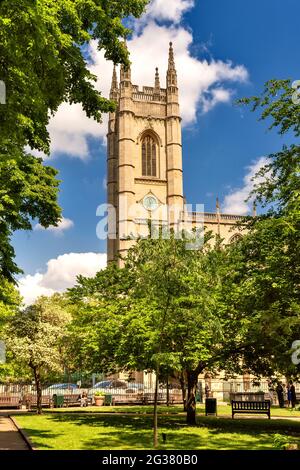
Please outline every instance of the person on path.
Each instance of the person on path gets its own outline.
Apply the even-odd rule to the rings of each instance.
[[[290,384],[288,384],[287,387],[287,394],[288,406],[289,408],[292,402],[291,401],[291,399],[292,395],[290,387]]]
[[[296,394],[295,387],[292,381],[290,381],[289,385],[290,397],[291,407],[294,408],[295,408],[296,402]]]
[[[278,401],[280,408],[283,408],[284,406],[284,390],[281,382],[278,382],[278,384],[276,388],[277,398],[278,396]]]

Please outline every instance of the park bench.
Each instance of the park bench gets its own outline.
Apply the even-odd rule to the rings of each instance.
[[[147,393],[149,392],[145,393],[143,398],[143,402],[145,405],[150,404],[154,404],[155,397],[155,393]],[[174,395],[170,392],[169,399],[169,404],[182,403],[182,396]],[[158,404],[166,404],[167,400],[167,394],[165,393],[160,393],[159,391],[158,395],[158,399],[157,400]]]
[[[64,397],[63,404],[64,407],[68,407],[81,406],[81,401],[80,399],[81,395],[79,394],[69,394],[62,396]],[[87,397],[87,405],[92,405],[92,399],[91,397]]]
[[[24,399],[27,408],[29,411],[32,407],[33,408],[37,407],[37,398],[36,394],[32,394],[30,395],[26,395]],[[51,408],[53,405],[52,401],[52,397],[49,395],[42,395],[42,405],[43,409],[45,407]]]
[[[135,395],[136,396],[124,395],[115,395],[112,400],[112,404],[115,405],[123,405],[130,404],[135,405],[144,404],[143,396]]]
[[[78,394],[68,394],[63,396],[63,406],[65,407],[69,407],[80,406],[80,395]]]
[[[232,407],[232,418],[234,418],[234,414],[238,414],[242,413],[249,414],[267,414],[269,419],[270,419],[270,412],[271,404],[270,400],[260,401],[235,401],[233,399],[231,403]]]
[[[0,394],[0,407],[5,408],[19,408],[21,405],[21,400],[19,396],[17,395]]]

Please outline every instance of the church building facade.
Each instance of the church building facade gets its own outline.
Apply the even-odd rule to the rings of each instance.
[[[114,66],[110,95],[110,99],[117,103],[116,112],[109,114],[107,141],[107,174],[108,236],[107,248],[108,262],[116,261],[120,263],[138,236],[147,236],[149,232],[149,220],[156,226],[177,230],[198,227],[200,223],[205,230],[210,230],[221,237],[226,244],[233,242],[240,234],[236,224],[243,218],[239,215],[223,214],[217,201],[215,212],[194,211],[186,204],[183,189],[182,142],[178,83],[172,42],[169,46],[168,66],[166,76],[166,87],[162,89],[158,69],[156,69],[153,86],[143,86],[141,90],[138,85],[132,84],[130,68],[121,67],[119,80]],[[211,389],[214,396],[223,399],[233,391],[251,391],[250,376],[242,376],[229,383],[221,372],[218,378],[213,379],[209,376],[202,375],[198,379]],[[137,380],[145,383],[149,378],[143,376],[143,372],[139,372],[135,374]]]

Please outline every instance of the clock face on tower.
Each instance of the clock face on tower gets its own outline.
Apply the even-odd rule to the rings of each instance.
[[[149,211],[153,211],[156,210],[159,204],[157,198],[153,195],[148,195],[144,197],[143,201],[143,205],[145,209]]]

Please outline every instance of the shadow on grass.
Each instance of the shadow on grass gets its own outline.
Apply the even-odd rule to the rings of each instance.
[[[267,418],[243,418],[239,419],[210,417],[199,417],[197,421],[198,425],[216,429],[222,432],[226,431],[251,432],[278,432],[291,432],[300,434],[300,421],[292,421],[288,419],[274,419],[270,420]]]
[[[300,423],[287,420],[249,419],[239,419],[204,417],[198,418],[198,426],[188,428],[183,417],[177,416],[159,416],[160,437],[163,431],[167,436],[167,444],[160,443],[160,449],[196,450],[201,449],[234,449],[238,450],[253,449],[273,449],[273,434],[278,433],[292,435],[300,437]],[[80,440],[80,429],[77,434],[80,441],[80,448],[93,450],[102,449],[152,449],[152,416],[104,415],[98,414],[50,413],[46,417],[57,423],[73,424],[76,428],[83,426],[91,428],[92,438]],[[31,432],[32,437],[35,432]]]
[[[59,435],[58,433],[54,433],[46,430],[41,430],[33,429],[29,427],[23,427],[22,425],[22,429],[26,435],[30,437],[30,439],[35,447],[37,447],[41,446],[50,450],[54,447],[45,443],[45,439],[57,438]]]
[[[133,405],[131,406],[127,405],[128,406],[108,406],[94,407],[96,406],[81,408],[82,407],[59,408],[54,410],[52,409],[45,409],[43,410],[45,414],[51,413],[55,412],[55,413],[86,414],[84,413],[105,414],[128,414],[149,415],[153,415],[153,406],[137,406]],[[182,405],[172,406],[167,407],[167,406],[160,405],[158,408],[158,414],[175,415],[185,415]]]

